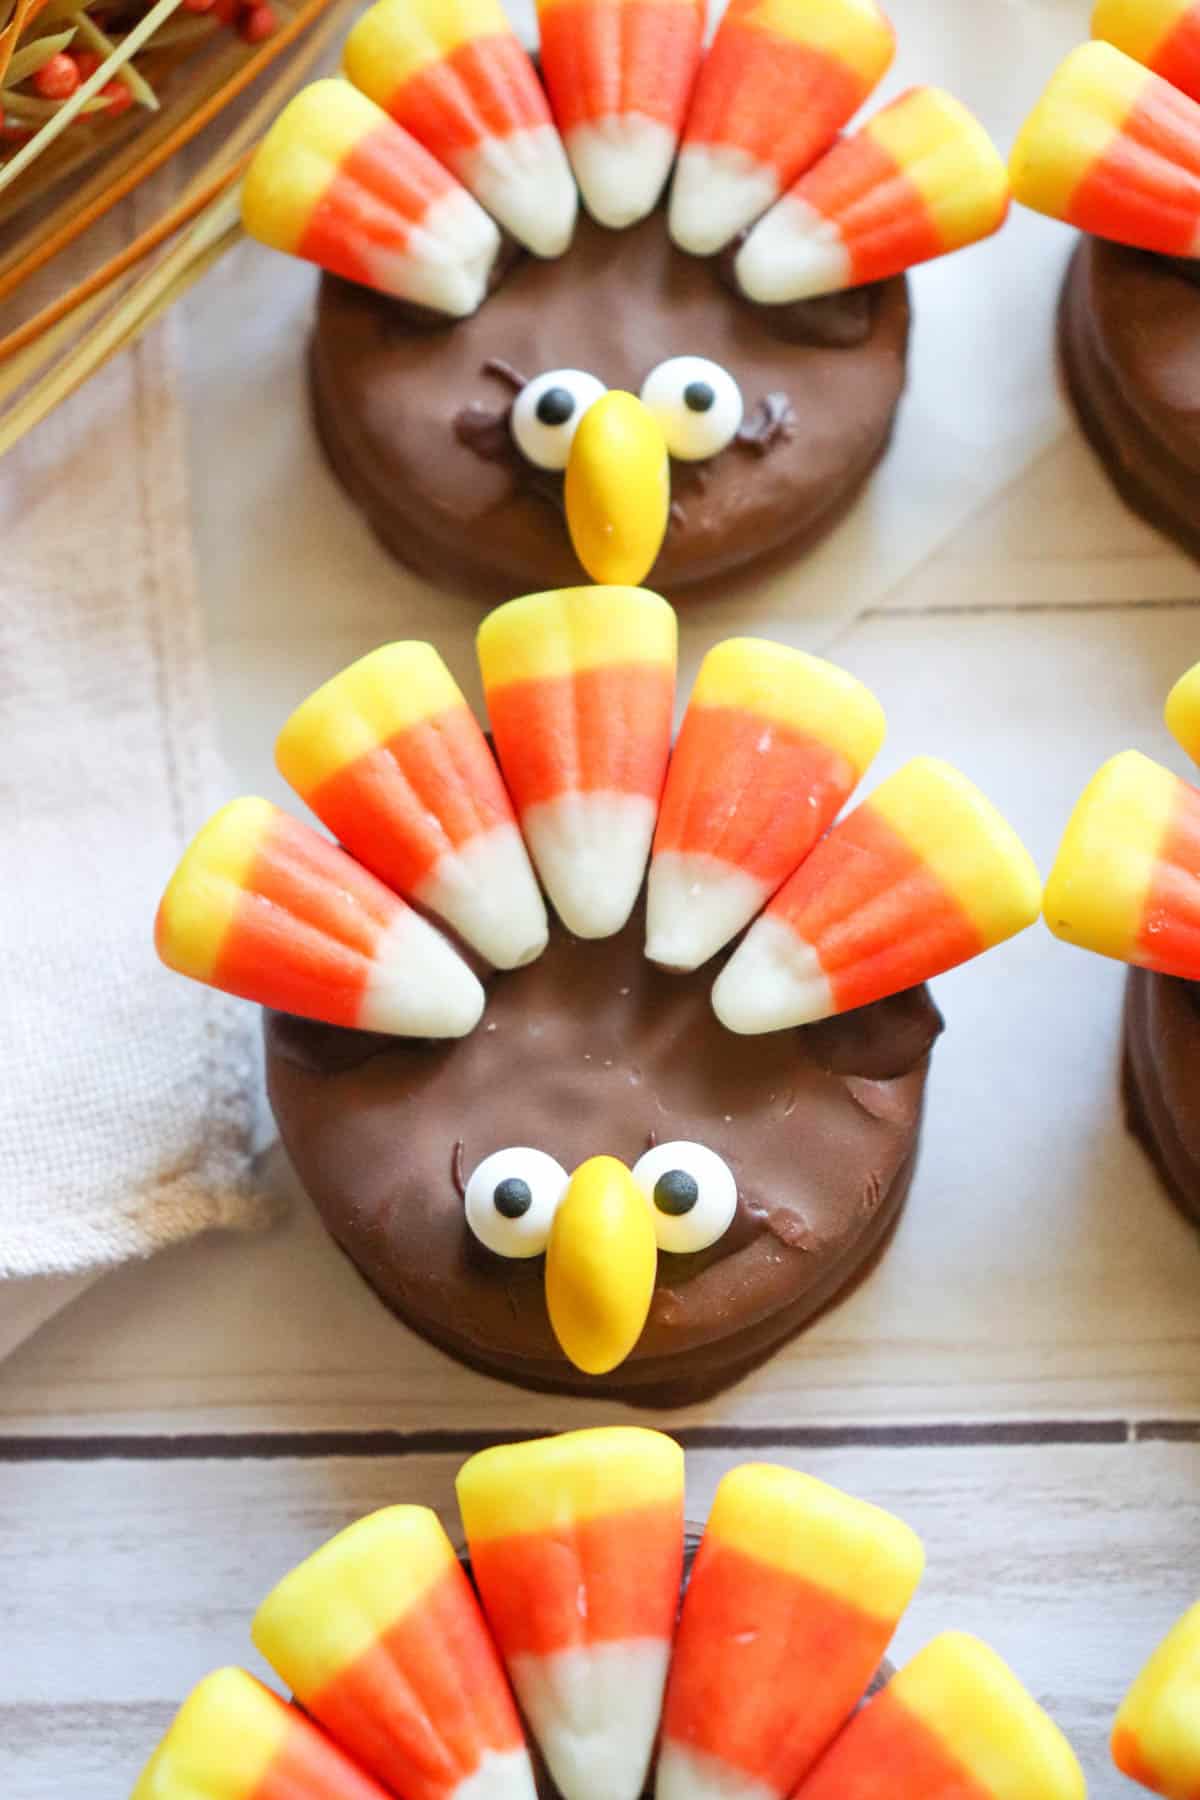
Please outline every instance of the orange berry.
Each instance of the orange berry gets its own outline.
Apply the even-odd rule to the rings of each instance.
[[[80,85],[80,72],[75,61],[63,51],[51,56],[33,76],[33,86],[39,97],[50,100],[66,100]]]
[[[113,117],[121,115],[133,105],[134,96],[129,88],[115,76],[101,88],[101,94],[107,102],[106,112]]]
[[[277,15],[269,4],[261,3],[250,6],[243,11],[238,24],[238,33],[247,44],[256,45],[273,35],[278,25]]]

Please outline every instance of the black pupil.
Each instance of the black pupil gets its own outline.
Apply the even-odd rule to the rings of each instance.
[[[709,383],[697,380],[691,382],[685,387],[683,397],[686,407],[694,413],[703,413],[709,411],[715,403],[715,391]]]
[[[699,1198],[699,1186],[693,1176],[680,1168],[665,1172],[657,1181],[654,1188],[654,1201],[657,1208],[665,1214],[675,1217],[685,1215],[694,1208]]]
[[[558,426],[567,422],[571,417],[575,409],[574,396],[565,387],[555,386],[546,390],[539,398],[536,408],[536,415],[539,421],[548,426]]]
[[[532,1191],[527,1182],[518,1177],[509,1177],[498,1184],[494,1191],[494,1204],[498,1213],[504,1218],[512,1220],[520,1218],[530,1209],[533,1199]]]

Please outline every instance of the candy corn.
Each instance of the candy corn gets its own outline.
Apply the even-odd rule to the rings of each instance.
[[[921,1650],[849,1724],[817,1769],[799,1789],[795,1800],[1084,1800],[1086,1786],[1080,1766],[1065,1738],[998,1656],[980,1641],[961,1633],[946,1633]]]
[[[542,71],[554,115],[588,210],[601,224],[615,228],[627,227],[653,210],[670,172],[700,59],[705,15],[705,0],[538,0]]]
[[[1119,1709],[1112,1732],[1112,1754],[1118,1770],[1167,1800],[1195,1800],[1200,1793],[1200,1603],[1181,1619],[1148,1661]]]
[[[678,246],[702,256],[720,250],[774,202],[832,143],[887,70],[895,51],[894,32],[875,0],[731,0],[700,70],[686,123],[671,195],[670,232]]]
[[[473,313],[484,298],[501,239],[494,222],[444,168],[377,106],[344,81],[323,80],[306,87],[280,114],[257,150],[244,179],[242,214],[246,232],[271,247],[318,264],[325,270],[394,297],[456,317]]]
[[[924,1555],[918,1539],[899,1519],[805,1475],[768,1465],[743,1465],[720,1483],[685,1599],[666,1695],[656,1800],[786,1800],[862,1696],[921,1576]]]
[[[299,1710],[289,1706],[243,1671],[227,1667],[205,1678],[186,1700],[134,1789],[132,1800],[386,1800],[382,1789],[354,1766]]]
[[[531,595],[502,605],[485,620],[478,633],[478,653],[496,750],[532,858],[553,905],[569,931],[582,938],[601,938],[619,931],[630,915],[642,883],[669,753],[676,655],[676,617],[665,601],[643,589],[597,586]]]
[[[1190,979],[1200,979],[1200,791],[1136,751],[1116,755],[1098,771],[1075,807],[1046,887],[1044,913],[1049,929],[1061,939],[1115,959]]]
[[[521,1704],[563,1800],[636,1800],[642,1794],[658,1726],[682,1576],[684,1471],[682,1451],[667,1437],[637,1428],[590,1430],[484,1452],[467,1463],[458,1476],[458,1493],[475,1576],[486,1613]]]
[[[497,967],[510,968],[535,958],[546,945],[546,913],[516,825],[511,803],[482,733],[445,664],[430,644],[404,641],[386,646],[348,667],[304,702],[286,723],[276,745],[277,766],[293,788],[356,859],[396,891],[447,921],[461,936]]]
[[[670,967],[691,970],[707,960],[747,924],[825,833],[879,749],[886,728],[881,707],[864,685],[831,664],[773,642],[737,638],[717,646],[704,658],[672,756],[659,815],[649,879],[647,919],[647,956]]]
[[[1200,763],[1200,663],[1197,663],[1175,683],[1168,696],[1165,709],[1165,719],[1169,730],[1193,761]]]
[[[1024,205],[1096,235],[1153,251],[1184,256],[1200,253],[1200,105],[1108,43],[1094,42],[1079,47],[1065,59],[1022,130],[1009,160],[1014,194]]]
[[[1097,0],[1092,19],[1092,37],[1108,41],[1191,97],[1200,101],[1200,3],[1196,0]]]
[[[455,1037],[469,1033],[481,1015],[484,995],[475,977],[440,935],[371,874],[319,834],[262,799],[245,798],[227,805],[203,828],[184,855],[162,898],[156,923],[156,948],[165,965],[198,981],[262,1005],[336,1025],[400,1035]]]
[[[344,68],[350,80],[432,153],[513,236],[539,256],[562,255],[571,239],[577,208],[576,187],[544,93],[528,57],[509,24],[498,0],[380,0],[359,19],[344,48]]]
[[[535,1800],[531,1767],[511,1693],[466,1575],[434,1513],[422,1507],[398,1506],[368,1516],[338,1535],[283,1579],[261,1606],[251,1627],[254,1642],[313,1719],[401,1800]]]
[[[719,976],[712,996],[718,1016],[732,1031],[753,1033],[806,1024],[910,988],[979,954],[1026,927],[1039,915],[1041,885],[1029,856],[1007,823],[965,777],[937,759],[922,757],[909,762],[829,834],[778,893]]]
[[[783,303],[826,294],[892,277],[915,265],[959,249],[998,230],[1007,215],[1009,192],[1004,164],[984,130],[964,107],[945,92],[929,87],[911,90],[874,116],[859,133],[842,141],[796,182],[751,231],[736,258],[736,276],[743,291],[757,303]]]

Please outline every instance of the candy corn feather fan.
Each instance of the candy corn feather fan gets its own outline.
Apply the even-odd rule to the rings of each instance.
[[[717,1053],[728,1034],[782,1034],[908,990],[1002,942],[1037,917],[1041,884],[1013,831],[964,775],[929,757],[914,759],[838,820],[884,739],[883,709],[861,682],[822,659],[749,637],[718,644],[703,661],[673,749],[676,615],[649,590],[597,586],[526,596],[500,607],[481,624],[477,648],[492,737],[490,747],[447,667],[428,643],[388,644],[334,677],[295,710],[276,743],[279,770],[337,842],[259,798],[233,801],[200,832],[169,883],[158,913],[157,948],[170,968],[270,1008],[328,1025],[422,1041],[463,1039],[482,1027],[488,986],[581,946],[570,976],[548,975],[520,1039],[573,1023],[583,946],[630,933],[645,889],[645,951],[664,987],[657,1035],[671,1034],[671,985],[694,979]],[[540,1148],[495,1149],[446,1198],[449,1244],[473,1237],[497,1262],[545,1258],[544,1291],[529,1302],[570,1366],[603,1377],[629,1359],[651,1315],[662,1259],[710,1250],[730,1229],[739,1205],[738,1180],[716,1152],[657,1133],[629,1166],[596,1142],[573,1174]],[[527,1101],[558,1090],[563,1074],[553,1061],[526,1065]],[[590,1058],[586,1009],[570,1057]],[[764,1074],[745,1102],[762,1106],[774,1078]],[[714,960],[750,928],[720,972]]]
[[[713,255],[761,220],[737,263],[738,277],[752,299],[792,300],[876,281],[987,235],[1001,225],[1009,198],[1002,162],[970,115],[937,89],[918,88],[839,144],[839,135],[885,73],[894,52],[894,32],[875,0],[733,0],[704,53],[705,0],[539,0],[540,78],[495,0],[378,0],[351,31],[343,70],[358,99],[319,83],[284,113],[257,153],[246,184],[244,221],[251,236],[351,279],[454,317],[482,304],[497,249],[469,199],[538,257],[568,254],[578,195],[597,221],[619,230],[650,214],[672,181],[668,222],[680,249]],[[446,179],[435,184],[424,158],[436,160]]]
[[[802,1473],[763,1464],[734,1469],[720,1484],[680,1610],[685,1545],[683,1453],[660,1433],[612,1427],[484,1451],[463,1466],[456,1485],[473,1586],[432,1511],[399,1504],[353,1524],[281,1580],[256,1613],[253,1640],[305,1710],[289,1707],[243,1672],[224,1668],[194,1689],[146,1766],[132,1800],[529,1800],[536,1793],[526,1728],[560,1800],[768,1800],[1084,1800],[1084,1777],[1066,1740],[999,1657],[977,1640],[952,1631],[934,1640],[860,1706],[923,1570],[923,1547],[902,1520]],[[1146,1703],[1135,1695],[1121,1740],[1147,1742]]]

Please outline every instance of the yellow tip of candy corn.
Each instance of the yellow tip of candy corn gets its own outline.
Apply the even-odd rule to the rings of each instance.
[[[745,1464],[724,1477],[717,1491],[708,1529],[723,1542],[796,1578],[816,1583],[846,1603],[881,1617],[897,1617],[906,1609],[924,1573],[925,1551],[919,1536],[899,1517],[802,1472],[770,1464]]]
[[[1178,778],[1137,751],[1126,751],[1105,763],[1083,792],[1068,823],[1045,890],[1043,913],[1049,931],[1064,941],[1122,961],[1132,959],[1143,914],[1151,870],[1171,818]]]
[[[1010,823],[964,774],[938,758],[918,755],[870,795],[869,804],[888,822],[956,899],[975,925],[984,948],[992,948],[1027,928],[1037,919],[1042,903],[1042,882],[1031,856]]]
[[[243,1670],[230,1667],[217,1670],[197,1684],[179,1710],[134,1788],[131,1800],[237,1800],[255,1793],[289,1733],[289,1713],[279,1700]]]
[[[668,452],[662,428],[646,406],[632,394],[617,390],[604,395],[586,411],[574,438],[565,476],[565,502],[569,532],[580,562],[594,581],[613,584],[637,584],[644,580],[658,555],[669,520],[670,484]]]
[[[1034,1700],[1003,1660],[988,1645],[965,1633],[947,1632],[926,1646],[895,1677],[889,1692],[963,1760],[980,1791],[999,1800],[1084,1800],[1086,1785],[1078,1761],[1061,1731]]]
[[[265,798],[245,797],[227,804],[199,831],[183,855],[163,895],[155,923],[155,946],[162,962],[176,972],[202,982],[210,981],[261,842],[271,828],[277,810]]]
[[[1108,151],[1148,80],[1146,70],[1108,42],[1089,42],[1071,52],[1056,71],[1041,98],[1026,121],[1010,154],[1009,173],[1015,198],[1029,208],[1057,219],[1071,221],[1071,202],[1083,178]]]
[[[1200,1791],[1200,1602],[1179,1621],[1148,1661],[1122,1703],[1113,1726],[1111,1744],[1113,1759],[1122,1773],[1169,1800],[1193,1800]]]
[[[1148,68],[1155,67],[1159,56],[1170,42],[1173,33],[1191,9],[1192,0],[1096,0],[1091,21],[1091,37],[1111,43]]]
[[[497,1446],[478,1453],[464,1464],[457,1477],[456,1488],[464,1526],[472,1543],[520,1533],[555,1532],[568,1520],[578,1522],[674,1499],[684,1490],[684,1455],[677,1442],[664,1434],[636,1426],[583,1429],[513,1445]]]
[[[294,255],[336,169],[385,116],[366,97],[344,81],[331,78],[312,83],[293,98],[279,114],[261,142],[248,168],[242,191],[242,221],[248,234],[272,248]]]
[[[1168,695],[1164,715],[1169,730],[1188,755],[1200,764],[1200,663],[1197,663],[1176,682]]]
[[[586,1374],[607,1374],[627,1358],[642,1333],[649,1310],[657,1270],[658,1250],[652,1209],[626,1166],[613,1157],[597,1156],[584,1163],[572,1177],[551,1228],[545,1275],[547,1308],[556,1337],[568,1358]]]
[[[395,1506],[367,1516],[335,1536],[284,1577],[261,1604],[252,1622],[251,1635],[255,1646],[303,1700],[363,1654],[428,1591],[454,1558],[453,1548],[433,1511],[418,1506]]]

